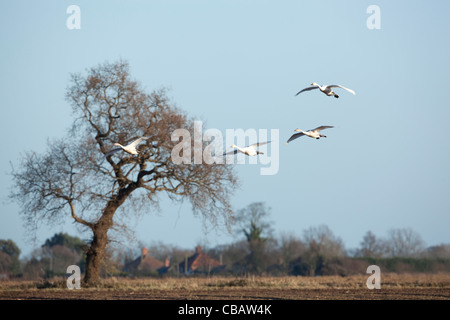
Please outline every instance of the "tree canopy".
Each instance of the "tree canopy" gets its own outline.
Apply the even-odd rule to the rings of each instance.
[[[172,163],[171,152],[175,144],[171,139],[171,133],[178,128],[193,131],[193,121],[168,98],[166,90],[160,89],[147,93],[138,82],[131,78],[128,64],[125,60],[112,63],[107,62],[72,76],[65,95],[73,110],[74,120],[69,136],[49,141],[47,151],[41,154],[31,151],[24,154],[18,167],[12,170],[14,185],[11,195],[22,207],[22,214],[31,222],[38,220],[53,221],[69,216],[76,222],[92,231],[93,236],[87,255],[85,282],[94,284],[99,281],[99,269],[104,250],[108,241],[107,232],[116,226],[114,217],[117,210],[123,215],[142,210],[148,211],[158,208],[159,195],[162,191],[173,201],[190,201],[194,214],[199,214],[214,225],[220,217],[227,224],[233,214],[229,198],[238,183],[231,166],[214,164]],[[149,137],[138,146],[138,156],[122,152],[106,155],[116,142],[124,145],[142,136]]]

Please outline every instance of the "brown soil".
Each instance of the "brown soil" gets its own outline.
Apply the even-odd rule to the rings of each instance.
[[[4,281],[0,282],[0,300],[172,300],[444,300],[450,300],[450,274],[418,274],[398,275],[392,274],[382,276],[381,289],[368,289],[366,285],[367,275],[343,277],[336,276],[310,277],[278,277],[232,278],[221,277],[201,278],[126,279],[108,278],[99,288],[85,288],[69,290],[64,280],[60,279],[42,282]]]
[[[343,290],[335,289],[273,289],[251,288],[235,288],[226,290],[205,290],[187,291],[182,289],[168,290],[91,290],[54,290],[50,289],[34,290],[22,290],[6,291],[0,292],[0,299],[17,300],[108,300],[209,300],[407,300],[411,299],[416,300],[425,300],[450,299],[450,289],[446,288],[408,288],[371,290],[365,289],[347,289]]]

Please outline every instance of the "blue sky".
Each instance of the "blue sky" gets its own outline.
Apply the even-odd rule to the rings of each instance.
[[[21,154],[30,150],[44,152],[47,139],[64,136],[72,121],[71,106],[63,99],[71,72],[80,72],[105,61],[128,60],[132,76],[149,91],[166,86],[174,102],[195,118],[208,121],[205,129],[278,129],[280,137],[280,167],[277,175],[261,176],[258,165],[237,165],[242,185],[232,199],[236,211],[254,202],[262,201],[272,208],[271,217],[276,234],[287,231],[301,236],[304,229],[324,223],[351,248],[357,247],[368,229],[382,238],[391,228],[413,228],[429,246],[450,242],[448,228],[450,224],[450,143],[448,137],[450,118],[447,84],[450,72],[449,16],[450,1],[422,1],[199,1],[4,1],[0,15],[0,86],[1,130],[0,239],[14,239],[25,255],[55,233],[61,231],[87,238],[89,233],[82,234],[66,216],[65,223],[39,227],[33,243],[15,204],[8,201],[11,164],[17,165]],[[162,197],[160,212],[151,212],[129,222],[137,240],[147,243],[158,241],[192,249],[198,242],[211,247],[236,240],[222,229],[206,230],[200,217],[193,217],[188,204],[173,204]],[[341,90],[339,100],[314,91],[293,95],[313,82],[344,85],[356,91],[355,96]],[[316,140],[303,137],[285,146],[285,142],[296,128],[309,129],[320,125],[335,125],[325,133],[329,138]],[[77,4],[81,11],[81,30],[69,30],[66,26],[67,6]],[[370,15],[366,11],[370,5],[378,5],[381,13],[381,29],[368,30],[366,22]]]

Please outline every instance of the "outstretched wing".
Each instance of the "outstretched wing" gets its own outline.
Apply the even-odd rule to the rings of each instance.
[[[150,138],[148,137],[141,137],[137,139],[128,145],[131,147],[136,147],[141,141]]]
[[[310,87],[303,89],[296,94],[296,96],[305,91],[309,91],[311,90],[318,89],[318,87],[316,86],[312,86],[314,87]]]
[[[330,85],[327,87],[338,87],[343,89],[353,94],[354,95],[356,94],[355,91],[352,90],[348,88],[344,87],[340,85]]]
[[[231,151],[227,153],[224,153],[223,156],[234,154],[237,154],[238,150],[237,149],[232,151]]]
[[[105,154],[105,157],[107,157],[123,149],[119,147],[116,148],[112,149]]]
[[[318,132],[325,129],[332,128],[335,126],[321,126],[319,127],[318,127],[314,129],[313,129],[309,131],[314,131]]]
[[[304,133],[300,132],[298,133],[296,133],[291,136],[286,143],[287,144],[292,141],[302,136],[304,136]]]
[[[268,141],[266,142],[259,142],[251,145],[248,147],[256,147],[270,143],[272,141]]]

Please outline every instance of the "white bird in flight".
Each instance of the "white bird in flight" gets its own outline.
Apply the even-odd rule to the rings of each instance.
[[[307,131],[306,131],[297,128],[293,131],[298,132],[298,133],[293,134],[286,143],[287,144],[293,140],[305,135],[311,137],[311,138],[320,139],[321,137],[325,137],[326,139],[326,136],[322,134],[320,134],[320,131],[326,129],[335,127],[333,126],[321,126]]]
[[[261,142],[253,144],[252,145],[241,148],[241,147],[234,145],[231,146],[231,148],[235,148],[235,150],[223,154],[224,156],[226,155],[237,154],[237,152],[240,152],[249,156],[254,156],[258,154],[264,154],[263,152],[256,150],[257,147],[271,142],[272,141],[267,141],[269,142]]]
[[[148,137],[140,137],[129,144],[125,146],[122,146],[122,145],[118,143],[113,143],[115,144],[113,145],[118,147],[111,150],[104,155],[107,157],[115,153],[122,150],[128,153],[133,155],[137,155],[138,153],[137,149],[136,148],[139,143],[143,140],[150,138]]]
[[[335,98],[339,98],[339,95],[336,94],[331,88],[332,88],[336,87],[341,88],[355,95],[355,92],[352,90],[347,88],[340,85],[325,85],[321,86],[318,84],[314,82],[310,85],[312,85],[312,87],[309,87],[302,90],[297,93],[296,96],[305,91],[308,91],[316,89],[320,89],[321,93],[322,92],[328,96],[334,96]]]

